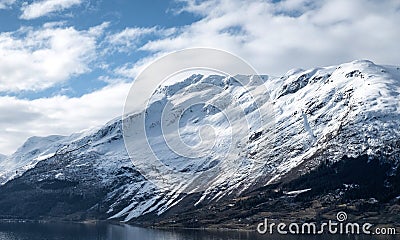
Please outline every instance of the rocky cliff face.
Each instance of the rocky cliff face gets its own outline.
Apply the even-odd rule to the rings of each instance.
[[[255,84],[247,86],[256,95],[249,95],[232,77],[194,75],[189,78],[158,89],[146,109],[128,116],[124,121],[116,119],[100,128],[66,137],[52,136],[45,138],[32,137],[14,154],[1,161],[0,213],[3,217],[88,219],[95,218],[148,222],[179,221],[185,212],[202,216],[201,212],[208,213],[205,209],[221,209],[230,208],[235,219],[244,219],[265,211],[280,211],[267,204],[256,212],[247,207],[252,202],[260,204],[292,191],[307,190],[294,193],[299,196],[312,195],[306,200],[300,200],[303,204],[331,196],[338,196],[343,186],[370,185],[363,180],[366,176],[379,178],[379,186],[383,189],[392,187],[384,200],[386,204],[396,200],[398,164],[400,118],[399,114],[400,68],[392,66],[381,66],[368,61],[355,61],[337,66],[307,70],[292,70],[280,78],[262,76],[263,86]],[[143,168],[154,157],[143,153],[131,161],[124,144],[122,129],[131,130],[146,115],[145,127],[152,150],[164,164],[176,172],[194,175],[211,170],[212,174],[200,190],[193,188],[193,183],[172,178],[170,188],[161,187],[142,174]],[[171,151],[165,143],[166,136],[161,121],[176,124],[184,142],[194,146],[204,139],[218,139],[211,149],[199,148],[194,154],[199,156],[195,161],[180,153],[180,149]],[[316,179],[329,183],[335,173],[356,174],[359,178],[336,182],[325,192],[317,190],[322,187]],[[129,147],[142,149],[143,140],[132,134]],[[190,104],[190,108],[182,108],[195,99],[200,99],[205,96],[213,96],[206,102]],[[160,119],[164,108],[170,108],[165,120]],[[204,126],[211,126],[212,130],[197,133]],[[169,176],[168,170],[160,170],[160,176]],[[370,168],[368,164],[375,161],[380,167]],[[252,76],[236,76],[236,78],[248,78],[250,84]],[[362,199],[375,197],[354,194]],[[256,121],[261,114],[266,121]],[[322,165],[334,170],[320,170]],[[319,174],[324,171],[331,174]]]

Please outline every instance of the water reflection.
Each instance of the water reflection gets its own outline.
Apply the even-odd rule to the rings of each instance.
[[[320,236],[286,236],[276,235],[272,236],[264,235],[264,236],[254,232],[205,230],[175,229],[164,230],[147,228],[142,228],[129,225],[102,223],[93,223],[89,224],[79,223],[0,223],[0,240],[45,240],[43,239],[56,240],[156,240],[212,240],[239,240],[250,239],[254,240],[263,239],[292,240],[313,239],[339,240],[378,239],[400,239],[395,236],[367,236],[363,235],[359,236],[332,235]]]

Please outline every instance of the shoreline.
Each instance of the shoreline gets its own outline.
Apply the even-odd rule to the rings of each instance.
[[[58,223],[69,224],[67,223],[74,224],[103,224],[126,225],[141,228],[155,229],[164,230],[196,230],[219,231],[226,231],[249,232],[255,232],[255,230],[234,228],[230,228],[225,226],[220,228],[216,227],[202,227],[198,228],[192,227],[188,227],[166,226],[162,226],[144,225],[132,223],[125,223],[120,221],[110,220],[84,220],[80,221],[72,220],[59,220],[55,219],[51,220],[45,219],[47,220],[29,219],[0,219],[0,224],[3,223]]]

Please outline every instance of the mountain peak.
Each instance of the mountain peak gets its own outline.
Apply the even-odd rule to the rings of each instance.
[[[134,156],[129,156],[124,144],[122,118],[117,118],[100,127],[66,137],[52,136],[46,138],[32,137],[16,153],[9,157],[9,165],[0,165],[2,183],[21,177],[29,183],[68,180],[68,184],[80,184],[76,189],[91,191],[98,188],[98,195],[107,188],[108,193],[96,202],[105,207],[104,216],[128,221],[150,213],[160,215],[183,200],[186,189],[199,191],[193,200],[196,205],[215,201],[224,197],[235,196],[258,187],[281,181],[286,178],[301,175],[318,166],[322,162],[338,162],[344,157],[377,156],[388,153],[396,145],[400,135],[400,115],[398,108],[400,85],[400,67],[378,65],[368,60],[359,60],[335,66],[314,68],[309,70],[295,69],[278,78],[262,76],[259,85],[240,86],[238,79],[250,84],[255,76],[238,75],[233,77],[197,74],[160,86],[155,92],[146,109],[139,113],[127,116],[129,121],[124,130],[131,130],[131,147],[139,153]],[[193,176],[213,169],[212,179],[199,178],[208,184],[197,185],[178,177],[183,176]],[[170,172],[179,173],[171,178],[177,185],[172,184],[166,189],[150,181],[146,173],[152,173],[162,181],[167,180]],[[151,164],[155,155],[166,168],[157,168]],[[266,121],[257,122],[260,112],[270,117]],[[178,140],[197,150],[189,151],[178,144]],[[179,136],[170,131],[170,126],[176,126]],[[143,129],[147,130],[145,136],[135,134]],[[146,119],[144,129],[140,125],[145,115]],[[27,169],[35,169],[26,175],[21,176]],[[210,143],[210,148],[202,147],[201,143]],[[256,89],[251,97],[247,89]],[[165,124],[161,124],[165,107]],[[146,169],[139,175],[142,166]],[[14,173],[18,166],[18,174]]]

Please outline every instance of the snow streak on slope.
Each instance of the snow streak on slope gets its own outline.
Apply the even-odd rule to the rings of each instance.
[[[399,135],[399,100],[400,72],[398,67],[379,66],[369,61],[356,61],[335,67],[322,68],[305,71],[275,80],[281,82],[282,87],[275,90],[272,95],[276,96],[274,100],[274,105],[280,113],[277,117],[277,128],[278,134],[277,143],[281,144],[274,152],[285,154],[286,158],[278,154],[274,156],[261,154],[257,156],[268,159],[272,157],[277,165],[271,172],[275,179],[297,166],[305,160],[327,158],[332,161],[339,160],[341,156],[345,155],[354,157],[364,153],[375,154],[384,146],[394,142]],[[310,162],[311,166],[316,163]]]
[[[124,120],[125,143],[132,154],[134,165],[165,194],[152,209],[157,210],[157,214],[161,214],[169,208],[179,202],[183,193],[203,192],[211,186],[218,186],[222,182],[231,182],[224,192],[237,191],[238,184],[245,181],[243,172],[250,172],[258,162],[249,161],[245,154],[248,150],[242,148],[255,131],[269,122],[274,123],[271,106],[268,100],[268,94],[261,78],[254,76],[243,76],[227,77],[216,75],[194,75],[184,81],[161,87],[157,90],[150,100],[149,106],[142,112],[133,114]]]
[[[393,143],[399,135],[399,118],[398,114],[399,94],[399,70],[395,67],[378,66],[369,61],[356,61],[334,67],[290,71],[283,77],[269,79],[264,83],[269,92],[261,92],[255,98],[267,98],[271,95],[275,113],[276,126],[267,121],[258,126],[249,126],[246,137],[226,143],[224,134],[243,135],[234,131],[240,126],[248,126],[241,121],[255,111],[250,109],[244,117],[239,110],[228,117],[229,126],[225,124],[222,113],[226,108],[211,108],[218,100],[212,99],[209,104],[197,105],[187,104],[187,100],[197,102],[197,95],[219,96],[232,95],[234,100],[226,101],[230,107],[246,105],[251,109],[251,99],[242,98],[240,85],[226,84],[230,80],[221,76],[195,76],[160,91],[146,111],[148,118],[146,127],[148,140],[154,153],[164,163],[159,165],[150,165],[152,152],[142,151],[143,155],[137,155],[137,161],[148,164],[148,173],[151,166],[158,170],[150,178],[176,176],[164,169],[162,165],[170,166],[175,171],[191,174],[218,166],[217,171],[207,174],[212,178],[200,178],[203,182],[194,181],[196,189],[190,189],[193,185],[193,178],[162,179],[173,189],[166,188],[166,192],[175,192],[175,197],[162,200],[162,204],[176,203],[181,192],[189,190],[196,191],[200,189],[203,193],[198,202],[215,200],[230,194],[237,194],[259,183],[276,181],[296,167],[304,165],[298,169],[299,173],[317,165],[322,160],[338,161],[343,155],[354,157],[364,153],[377,154],[385,145]],[[202,139],[214,138],[206,135],[201,136],[201,126],[211,125],[217,140],[216,148],[209,152],[208,149],[199,149],[191,154],[198,156],[194,161],[178,148],[171,149],[171,145],[164,142],[169,140],[161,126],[163,121],[161,115],[164,108],[168,108],[168,123],[180,121],[179,135],[172,135],[171,140],[176,142],[180,138],[187,143],[195,145]],[[200,84],[205,82],[220,86],[224,91],[216,93],[212,89]],[[231,143],[235,150],[233,154],[226,156],[224,152]],[[132,127],[137,119],[142,119],[142,114],[131,115]],[[139,138],[138,142],[132,141],[131,145],[144,149]],[[159,208],[160,215],[166,208]],[[167,107],[167,102],[172,103],[172,107]]]
[[[151,164],[153,155],[139,138],[132,138],[131,147],[145,150],[132,161],[140,168],[147,168],[153,178],[165,179],[171,187],[154,184],[138,174],[129,158],[124,145],[122,130],[122,120],[116,119],[100,128],[66,137],[56,136],[29,139],[15,154],[0,162],[0,175],[3,183],[40,164],[42,168],[58,159],[60,166],[40,177],[44,179],[80,179],[94,185],[108,189],[108,193],[102,204],[107,206],[107,216],[127,221],[150,212],[161,214],[181,201],[185,197],[183,193],[200,192],[197,203],[217,200],[225,196],[238,194],[254,187],[277,181],[295,169],[297,173],[305,172],[325,160],[338,161],[344,155],[355,157],[364,154],[374,155],[387,154],[394,150],[390,146],[397,143],[400,135],[399,95],[400,91],[400,67],[381,66],[368,61],[355,61],[337,66],[307,70],[295,69],[279,78],[262,77],[264,86],[251,86],[256,94],[252,99],[233,78],[213,75],[209,76],[195,75],[167,86],[161,86],[154,94],[146,111],[128,116],[128,126],[135,137],[136,123],[146,116],[145,129],[151,149],[165,167],[158,167]],[[274,121],[256,121],[260,113],[268,116],[272,105],[274,113]],[[196,151],[188,152],[181,143],[195,147]],[[178,127],[179,135],[172,131],[171,126]],[[237,76],[236,78],[250,79],[254,76]],[[187,177],[194,174],[198,178]],[[255,106],[254,102],[263,103]]]

